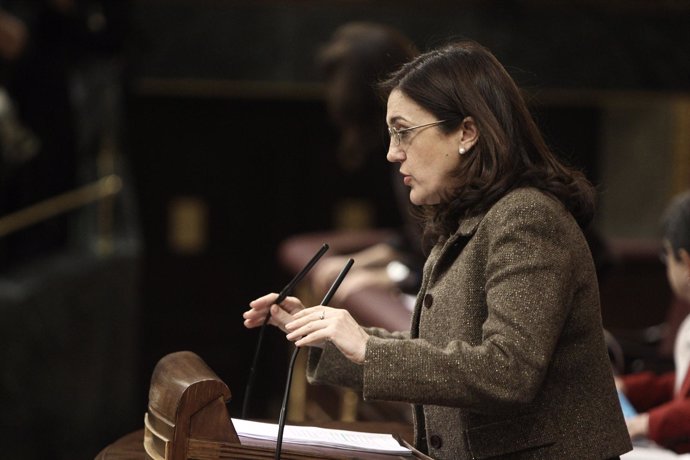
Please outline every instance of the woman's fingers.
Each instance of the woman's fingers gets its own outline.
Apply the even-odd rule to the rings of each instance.
[[[349,359],[357,363],[363,362],[368,334],[363,330],[346,310],[317,306],[300,311],[293,316],[294,320],[286,324],[286,328],[289,332],[287,339],[295,341],[295,346],[322,346],[327,341],[331,342]]]
[[[308,317],[313,319],[320,316],[323,311],[325,316],[327,310],[334,310],[334,309],[327,307],[319,305],[314,307],[306,308],[303,309],[298,312],[296,312],[293,316],[295,320],[303,320]]]
[[[261,326],[265,320],[266,315],[268,314],[268,310],[270,306],[277,298],[279,294],[273,293],[265,295],[250,302],[249,305],[250,309],[243,313],[244,323],[245,327],[250,328]]]
[[[250,302],[249,305],[252,310],[263,315],[267,314],[268,308],[278,299],[278,294],[274,293],[269,293]]]
[[[304,323],[291,322],[286,325],[286,330],[290,332],[287,335],[288,340],[297,340],[301,337],[306,336],[324,328],[326,326],[325,321],[318,318],[314,320],[309,320]],[[318,320],[324,322],[324,324],[317,324]]]
[[[328,335],[324,328],[328,325],[325,319],[327,310],[334,311],[336,310],[321,306],[317,306],[299,311],[293,317],[292,321],[285,325],[288,332],[287,339],[295,341],[295,346],[303,346],[307,345],[316,346],[321,346],[323,342],[328,339]]]
[[[269,310],[278,298],[278,294],[274,293],[270,293],[256,299],[249,303],[250,309],[243,313],[244,323],[245,327],[250,328],[261,326],[264,322]],[[279,316],[275,322],[272,317],[269,321],[270,324],[275,325],[283,329],[286,322],[290,321],[292,313],[300,310],[304,308],[300,300],[295,297],[288,297],[282,301],[278,312]],[[284,312],[288,317],[282,315]]]
[[[296,297],[288,296],[280,305],[282,309],[291,314],[293,314],[305,308],[302,303],[300,299]]]
[[[292,315],[292,320],[286,324],[286,329],[289,331],[295,331],[311,322],[324,319],[326,315],[327,307],[318,306],[316,307],[306,308],[299,311]]]
[[[300,347],[306,346],[319,347],[323,347],[324,343],[330,340],[330,336],[329,332],[325,329],[319,329],[304,335],[299,339],[295,341],[295,346]]]
[[[284,325],[292,320],[292,315],[279,306],[275,304],[271,306],[271,317],[269,323],[279,328],[285,332],[288,332]]]

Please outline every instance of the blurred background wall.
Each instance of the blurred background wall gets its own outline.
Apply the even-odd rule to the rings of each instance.
[[[397,225],[377,190],[357,188],[358,174],[339,162],[336,153],[338,135],[324,107],[322,81],[313,59],[337,27],[349,21],[375,21],[398,28],[423,51],[453,38],[472,38],[492,49],[522,87],[549,142],[565,159],[584,169],[601,193],[596,228],[612,249],[614,271],[602,289],[605,326],[614,329],[641,328],[664,321],[671,295],[655,255],[659,215],[672,193],[690,187],[690,3],[686,1],[374,1],[177,0],[77,1],[47,0],[36,5],[77,5],[87,31],[81,42],[92,43],[107,30],[111,41],[98,52],[80,49],[81,60],[69,60],[67,88],[75,135],[70,152],[81,151],[68,165],[48,168],[49,173],[70,179],[31,200],[36,201],[115,173],[124,186],[112,205],[112,243],[108,251],[98,244],[97,206],[89,205],[63,215],[65,236],[50,247],[5,258],[0,286],[4,349],[2,398],[15,409],[3,418],[0,438],[10,433],[24,458],[91,458],[108,442],[142,426],[151,369],[164,354],[182,349],[195,351],[230,385],[234,398],[229,411],[237,417],[257,332],[243,329],[241,315],[250,299],[282,288],[290,276],[276,262],[276,246],[290,234],[345,226],[364,227]],[[261,368],[252,417],[275,418],[286,369],[284,339],[272,330]],[[10,187],[13,169],[3,168],[3,195],[15,197],[20,189]],[[0,2],[0,7],[21,16],[31,2]],[[100,100],[100,110],[85,104],[85,100]],[[620,266],[620,257],[640,263]],[[384,135],[379,166],[385,164]],[[6,204],[2,215],[20,209]],[[65,432],[65,422],[81,428]],[[95,124],[90,139],[83,131]],[[47,432],[54,441],[41,443]]]

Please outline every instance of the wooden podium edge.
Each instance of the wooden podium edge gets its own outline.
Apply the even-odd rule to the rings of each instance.
[[[406,441],[397,435],[393,434],[400,443],[411,450],[412,455],[401,455],[365,452],[356,450],[323,448],[314,446],[307,446],[289,443],[284,444],[280,459],[287,460],[339,460],[370,459],[385,460],[410,459],[433,460],[413,447]],[[215,443],[199,440],[190,440],[188,458],[193,458],[197,460],[214,460],[239,459],[254,460],[273,459],[275,455],[275,441],[262,441],[240,437],[244,444],[230,444],[220,447]],[[148,458],[144,446],[144,428],[124,436],[100,451],[94,460],[143,460]],[[311,449],[311,452],[304,452],[305,449]]]
[[[124,437],[102,450],[97,459],[202,460],[248,459],[271,459],[276,457],[276,440],[262,440],[238,436],[227,408],[231,395],[229,388],[199,356],[188,350],[163,356],[154,369],[149,390],[148,412],[144,415],[144,428]],[[410,450],[409,454],[384,453],[356,449],[321,446],[284,442],[280,457],[285,460],[339,460],[352,459],[385,460],[414,458],[429,459],[394,434],[396,441]],[[364,428],[367,422],[358,424],[354,422],[347,429],[365,432],[371,431]]]

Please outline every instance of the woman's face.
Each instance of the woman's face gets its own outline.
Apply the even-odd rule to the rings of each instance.
[[[669,242],[665,240],[664,245],[664,249],[666,253],[667,277],[673,291],[676,296],[686,301],[690,301],[690,257],[687,252],[681,249],[679,252],[679,257],[674,253]]]
[[[410,201],[416,205],[432,205],[439,204],[443,195],[451,192],[458,185],[458,180],[452,176],[462,159],[458,152],[462,138],[461,128],[454,132],[447,134],[442,131],[439,126],[435,125],[411,130],[400,134],[401,141],[398,146],[392,137],[387,155],[387,161],[401,163],[399,168],[404,184],[410,187]],[[400,130],[438,121],[434,116],[405,95],[400,90],[396,89],[389,94],[386,119],[388,127]]]

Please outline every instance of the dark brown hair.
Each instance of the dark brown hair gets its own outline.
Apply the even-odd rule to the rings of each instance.
[[[677,260],[680,260],[679,252],[682,248],[690,253],[690,189],[673,197],[662,217],[662,222],[663,238],[668,241]]]
[[[473,41],[461,41],[423,54],[406,64],[380,86],[386,96],[396,89],[441,120],[449,119],[439,127],[447,133],[457,130],[465,117],[473,117],[479,133],[478,141],[464,157],[456,173],[461,185],[437,206],[418,208],[426,224],[425,233],[431,243],[454,232],[460,218],[480,214],[486,211],[503,196],[515,188],[529,186],[537,188],[555,197],[563,203],[583,228],[590,222],[594,212],[594,190],[583,174],[562,164],[548,148],[527,107],[517,86],[505,69],[490,51]]]

